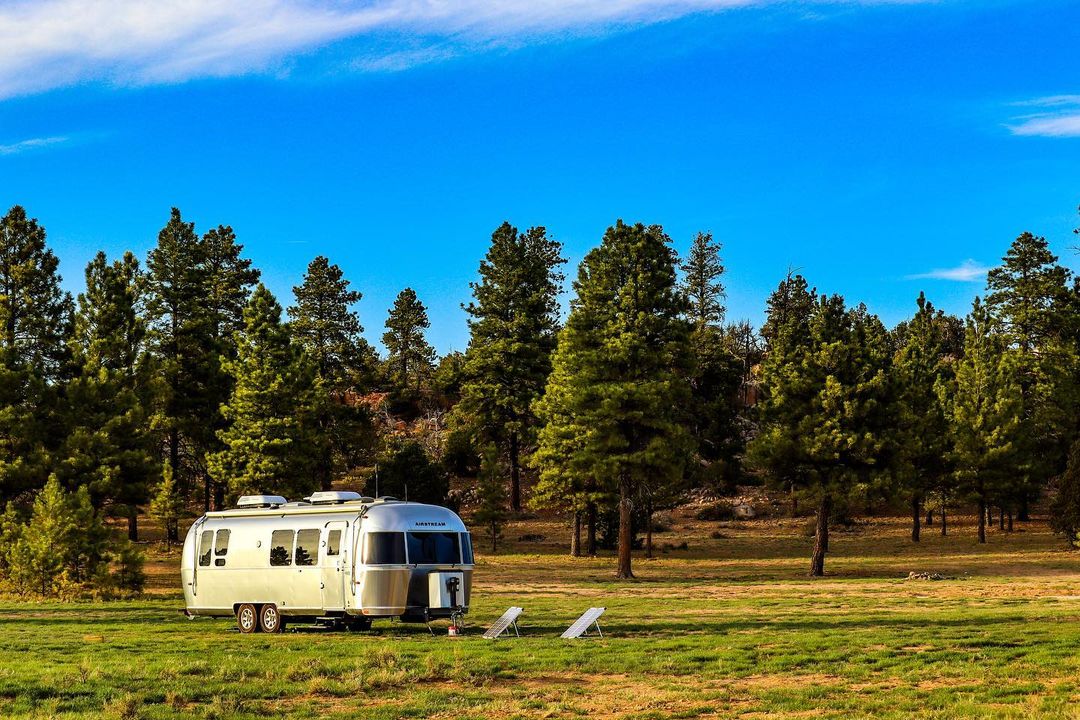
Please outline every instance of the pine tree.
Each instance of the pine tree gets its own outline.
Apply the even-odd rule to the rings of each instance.
[[[920,293],[917,302],[918,310],[908,326],[906,340],[897,353],[894,364],[894,373],[898,395],[897,421],[898,466],[904,487],[910,491],[912,515],[912,541],[919,542],[923,501],[928,493],[936,491],[943,500],[947,498],[951,474],[946,459],[948,452],[947,435],[948,425],[940,395],[943,385],[952,379],[952,365],[956,358],[949,355],[946,345],[944,316]]]
[[[179,521],[183,514],[184,505],[177,490],[171,467],[166,464],[163,468],[161,481],[158,485],[149,506],[149,513],[163,528],[166,547],[171,547],[174,538],[178,537],[178,527]]]
[[[693,327],[690,340],[694,362],[689,378],[691,393],[687,414],[697,450],[698,461],[690,466],[695,476],[690,481],[697,485],[721,485],[727,488],[734,487],[740,473],[738,459],[742,451],[742,436],[737,421],[739,395],[738,390],[743,380],[743,366],[727,340],[723,329],[725,292],[722,280],[724,269],[720,257],[721,245],[708,233],[698,233],[683,264],[683,290],[689,301],[688,319]]]
[[[888,468],[891,449],[886,439],[892,420],[890,413],[889,348],[886,329],[862,306],[848,310],[841,296],[821,296],[806,315],[806,282],[797,276],[784,281],[772,298],[768,327],[772,346],[762,369],[763,400],[759,406],[761,428],[748,450],[754,461],[776,483],[806,492],[817,500],[815,543],[809,575],[823,576],[825,556],[829,546],[829,523],[835,504],[860,488],[867,492]]]
[[[51,595],[62,589],[65,582],[64,574],[66,563],[69,558],[73,537],[79,532],[70,500],[55,477],[51,477],[34,500],[32,516],[29,523],[23,530],[9,558],[11,579],[17,587],[45,596]]]
[[[1057,533],[1063,534],[1072,547],[1080,547],[1080,440],[1076,440],[1071,447],[1066,471],[1057,480],[1057,495],[1052,505],[1049,520],[1051,528]]]
[[[0,499],[13,498],[23,491],[43,486],[49,471],[48,454],[56,449],[63,436],[60,408],[60,385],[68,365],[67,345],[72,307],[71,296],[61,290],[57,257],[47,248],[45,229],[27,215],[22,207],[14,206],[0,220]]]
[[[376,467],[376,474],[368,479],[364,493],[373,496],[390,496],[417,502],[442,505],[446,503],[449,490],[449,479],[444,469],[430,457],[422,444],[411,438],[390,440]]]
[[[711,233],[698,232],[695,237],[683,267],[684,276],[683,285],[690,304],[689,316],[695,329],[700,329],[710,326],[717,327],[722,325],[726,310],[723,304],[726,296],[722,278],[725,271],[720,255],[722,244],[714,241]]]
[[[1017,439],[1019,457],[1025,458],[1017,467],[1017,475],[1000,500],[1010,513],[1016,505],[1022,520],[1027,518],[1027,507],[1048,479],[1063,471],[1069,446],[1078,426],[1076,418],[1080,405],[1080,390],[1076,378],[1080,363],[1075,345],[1062,336],[1070,321],[1066,314],[1070,308],[1068,288],[1070,272],[1060,265],[1044,238],[1025,232],[1014,241],[999,266],[988,272],[986,306],[1009,345],[1017,350],[1017,370],[1022,399],[1022,422]]]
[[[224,449],[207,457],[208,471],[219,482],[227,484],[232,495],[269,492],[287,495],[302,495],[318,487],[314,472],[315,457],[322,442],[313,421],[317,405],[324,398],[312,367],[281,321],[282,309],[268,289],[259,284],[244,311],[244,329],[236,335],[237,358],[225,364],[234,382],[232,397],[222,411],[230,425],[218,433]]]
[[[505,221],[492,235],[490,247],[479,268],[480,281],[471,283],[474,301],[465,307],[469,315],[470,341],[466,356],[461,402],[455,408],[455,422],[468,428],[477,444],[494,443],[508,458],[510,508],[516,512],[521,510],[521,454],[534,440],[537,421],[531,406],[542,393],[551,367],[551,354],[555,346],[558,326],[558,297],[564,277],[559,268],[565,261],[561,256],[561,245],[549,237],[544,227],[534,227],[522,233]]]
[[[225,362],[234,359],[236,354],[234,335],[243,328],[243,312],[253,288],[260,278],[260,271],[252,267],[252,260],[241,257],[244,246],[236,242],[236,236],[231,227],[220,225],[203,234],[201,241],[202,265],[206,276],[207,290],[205,305],[208,314],[209,352],[217,358],[209,362],[206,390],[207,404],[212,411],[208,443],[202,452],[207,453],[220,449],[215,434],[226,426],[219,408],[227,402],[232,392],[232,378],[225,370]],[[208,473],[204,473],[204,507],[222,509],[226,485],[212,480]]]
[[[64,484],[72,488],[86,486],[95,507],[107,507],[110,513],[128,518],[130,539],[137,539],[137,507],[148,499],[148,488],[157,472],[152,436],[149,431],[148,406],[154,389],[145,344],[146,328],[141,316],[142,278],[136,258],[130,253],[110,264],[100,251],[86,269],[86,291],[79,295],[71,353],[79,372],[67,388],[68,422],[67,437],[60,451],[56,472]]]
[[[503,527],[507,519],[505,486],[500,475],[498,452],[494,445],[489,445],[483,452],[480,474],[476,485],[478,506],[473,516],[473,522],[484,528],[491,541],[492,554],[497,552],[497,544],[502,535]]]
[[[815,309],[816,293],[802,276],[789,274],[767,300],[767,317],[762,329],[765,351],[760,374],[760,397],[756,410],[759,427],[756,437],[747,447],[747,456],[751,463],[766,473],[772,484],[791,492],[793,501],[797,499],[796,489],[809,484],[808,466],[799,432],[799,424],[810,411],[817,388],[800,374],[800,369],[812,347],[810,321]]]
[[[396,298],[385,325],[387,330],[382,339],[388,353],[387,363],[391,380],[400,394],[414,398],[419,397],[425,383],[430,377],[434,368],[435,351],[425,339],[425,332],[430,326],[426,309],[411,288],[404,288]]]
[[[214,432],[220,400],[213,391],[220,358],[213,337],[214,315],[207,302],[210,294],[210,280],[206,266],[206,249],[196,233],[193,223],[184,222],[178,209],[173,207],[169,221],[159,234],[156,247],[150,251],[147,262],[148,318],[150,344],[160,371],[164,387],[155,423],[164,435],[168,463],[182,495],[193,489],[201,473],[205,451],[215,443]]]
[[[601,246],[588,253],[579,269],[570,315],[561,333],[545,395],[538,403],[538,415],[545,423],[538,436],[537,462],[542,476],[592,480],[599,489],[619,494],[618,578],[632,578],[632,501],[646,486],[661,488],[679,480],[691,441],[681,421],[688,390],[685,378],[690,364],[685,298],[677,287],[675,258],[670,241],[659,226],[627,225],[620,220],[605,233]],[[576,441],[568,445],[567,428],[588,428]],[[560,459],[558,451],[571,449],[574,455]]]
[[[965,354],[958,364],[950,403],[947,408],[952,446],[951,459],[962,486],[978,501],[978,542],[986,542],[985,524],[988,504],[993,500],[998,499],[1016,473],[1018,461],[1018,437],[1021,430],[1023,403],[1022,393],[1018,380],[1018,364],[1017,351],[1008,347],[1006,338],[998,332],[994,320],[977,297],[966,323]]]
[[[288,309],[292,333],[315,366],[321,386],[328,395],[326,402],[321,403],[316,423],[328,441],[321,449],[316,469],[321,489],[330,489],[336,465],[343,462],[347,467],[366,458],[371,449],[372,422],[367,412],[347,399],[352,395],[366,392],[372,383],[376,361],[374,350],[361,335],[363,328],[353,307],[362,297],[360,292],[349,289],[350,284],[338,266],[331,264],[326,257],[318,256],[309,265],[302,284],[293,288],[295,304]]]

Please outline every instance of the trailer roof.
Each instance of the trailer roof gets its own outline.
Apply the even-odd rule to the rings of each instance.
[[[258,517],[265,518],[289,516],[363,514],[365,518],[365,526],[372,530],[444,530],[454,532],[468,532],[463,522],[452,510],[441,506],[394,500],[379,500],[372,502],[351,501],[335,504],[315,504],[296,502],[269,508],[233,508],[205,513],[206,518],[227,518]]]

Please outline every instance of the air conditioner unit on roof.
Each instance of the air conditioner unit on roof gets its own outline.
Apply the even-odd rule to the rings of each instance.
[[[274,495],[248,495],[239,497],[236,506],[239,508],[269,508],[284,505],[288,502],[285,497]]]
[[[311,504],[339,504],[352,501],[357,501],[361,500],[361,494],[351,491],[321,491],[315,493],[304,499]]]

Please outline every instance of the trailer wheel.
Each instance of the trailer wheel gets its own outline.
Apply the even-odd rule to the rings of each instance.
[[[259,627],[259,623],[258,614],[254,605],[246,603],[240,605],[236,610],[237,625],[241,633],[248,634],[258,631]]]
[[[275,604],[270,603],[262,606],[259,612],[259,625],[262,631],[268,633],[278,633],[282,631],[284,625],[284,621]]]

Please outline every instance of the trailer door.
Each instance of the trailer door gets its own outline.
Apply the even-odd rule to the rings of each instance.
[[[345,588],[349,558],[344,542],[346,535],[347,521],[331,521],[324,526],[320,568],[322,579],[322,605],[325,611],[337,611],[344,610]]]

